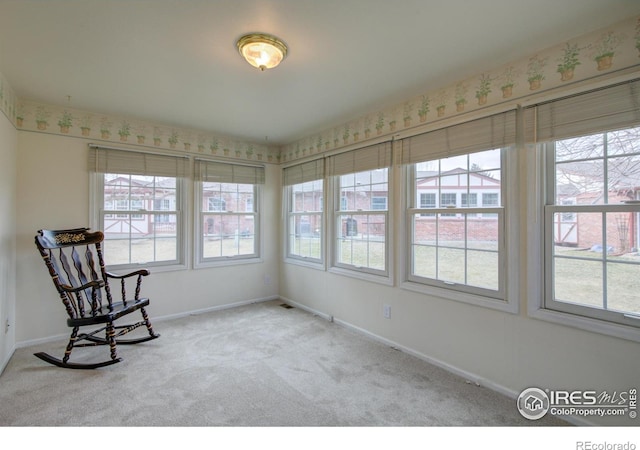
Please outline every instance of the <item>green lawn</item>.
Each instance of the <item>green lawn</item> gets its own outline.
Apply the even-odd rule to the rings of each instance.
[[[607,309],[640,313],[640,255],[607,256],[606,275],[601,253],[557,247],[555,262],[555,295],[558,300],[604,308],[602,297],[605,281],[608,301]],[[490,289],[498,289],[498,254],[493,250],[496,245],[489,243],[485,246],[475,243],[473,249],[453,248],[438,248],[427,245],[416,245],[414,249],[413,271],[415,275]],[[148,239],[135,240],[130,246],[127,240],[108,239],[104,244],[106,264],[111,265],[129,263],[129,250],[132,263],[144,263],[150,261],[165,261],[175,259],[177,249],[176,238],[168,237],[154,240]],[[340,262],[357,266],[383,270],[385,265],[385,244],[381,241],[355,239],[342,239],[338,257]],[[253,250],[253,238],[210,239],[206,238],[204,244],[204,257],[232,256],[239,254],[251,254]],[[320,258],[320,238],[296,237],[291,240],[293,252],[302,256]]]

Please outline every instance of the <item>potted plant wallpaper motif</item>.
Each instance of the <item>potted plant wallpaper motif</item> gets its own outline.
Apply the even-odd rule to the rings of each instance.
[[[564,53],[560,63],[557,68],[557,72],[561,74],[561,81],[567,81],[572,79],[574,75],[574,70],[580,63],[578,58],[580,50],[577,44],[571,44],[567,43],[564,49]]]
[[[593,58],[597,65],[597,70],[600,71],[609,69],[612,67],[615,50],[620,44],[624,38],[624,34],[617,34],[612,31],[610,31],[603,35],[599,41],[594,44]]]

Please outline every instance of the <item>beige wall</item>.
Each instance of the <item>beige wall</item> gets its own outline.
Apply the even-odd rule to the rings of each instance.
[[[17,228],[17,284],[16,339],[20,345],[60,335],[68,335],[65,313],[33,241],[38,228],[68,228],[89,226],[89,173],[87,169],[88,140],[72,137],[25,131],[20,131],[18,135]],[[263,192],[263,262],[213,268],[180,270],[163,272],[157,270],[143,282],[143,295],[151,299],[150,314],[155,320],[217,307],[278,296],[278,224],[280,204],[279,168],[267,164],[266,171],[267,184]],[[193,199],[187,201],[188,211],[192,211]],[[270,279],[270,284],[265,283],[265,276]]]
[[[4,114],[0,113],[0,373],[5,366],[12,354],[15,347],[15,292],[16,288],[15,275],[15,234],[16,190],[16,171],[17,133],[14,127]],[[6,327],[7,321],[10,326]]]

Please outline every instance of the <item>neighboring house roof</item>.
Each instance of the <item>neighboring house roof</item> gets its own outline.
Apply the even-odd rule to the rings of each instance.
[[[468,172],[467,170],[460,168],[456,168],[450,170],[441,172],[435,171],[419,171],[417,174],[417,185],[420,186],[431,182],[436,179],[458,174],[464,174],[469,173],[469,176],[481,179],[485,182],[498,186],[500,185],[500,181],[492,177],[481,172]]]

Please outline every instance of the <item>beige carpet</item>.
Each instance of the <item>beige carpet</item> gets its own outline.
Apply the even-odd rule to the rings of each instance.
[[[62,355],[66,341],[18,349],[0,378],[0,425],[7,426],[402,426],[546,426],[567,424],[551,417],[532,422],[520,417],[513,400],[482,387],[467,383],[464,379],[296,308],[283,308],[279,302],[268,302],[166,321],[158,321],[154,325],[161,338],[135,346],[119,346],[122,363],[91,371],[62,369],[47,364],[32,355],[37,351],[46,351],[57,357]],[[105,357],[107,347],[88,349]],[[152,304],[148,311],[153,319]]]

